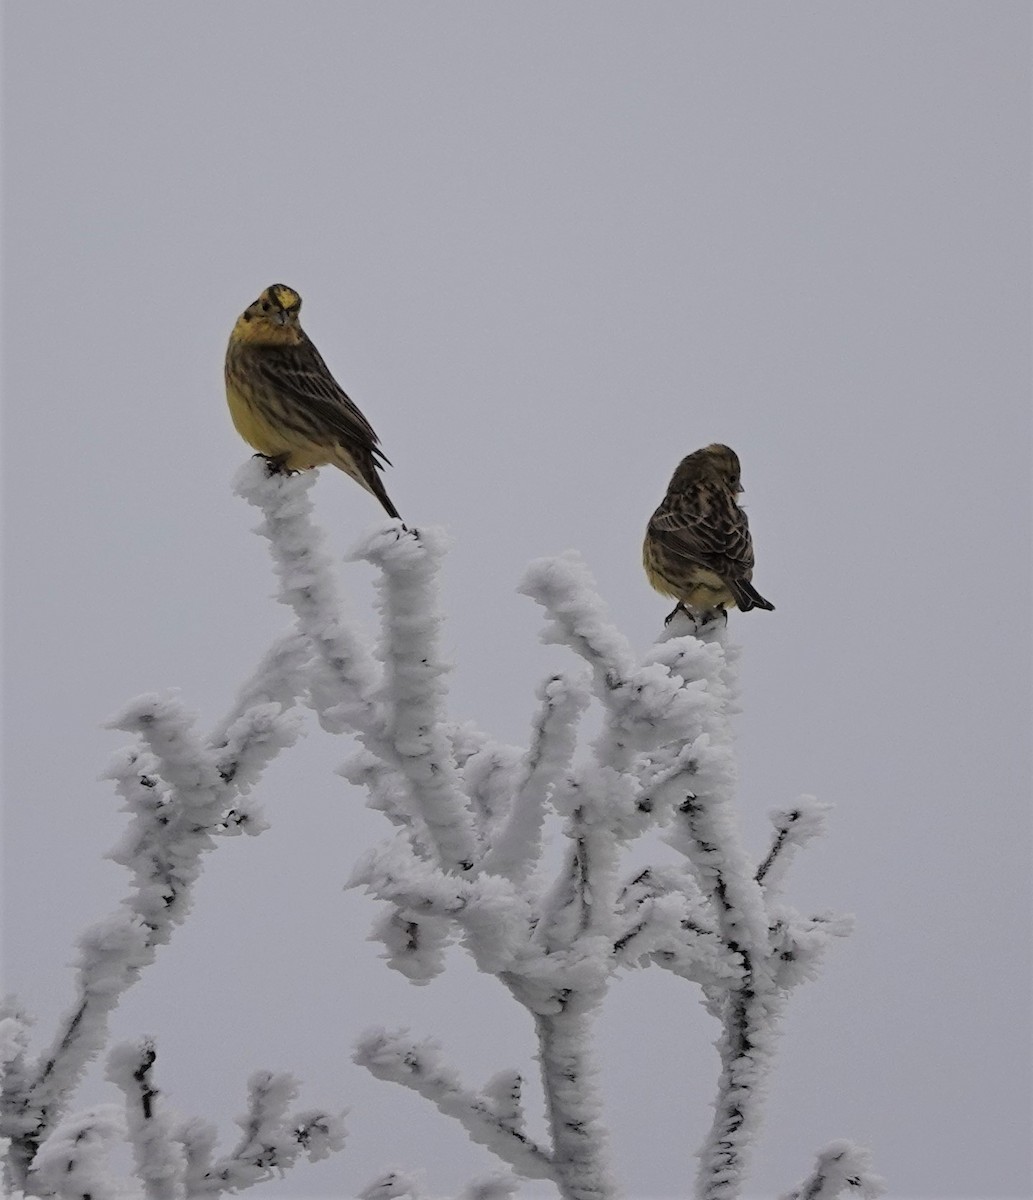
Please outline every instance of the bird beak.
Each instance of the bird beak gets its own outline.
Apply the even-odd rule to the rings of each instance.
[[[282,326],[286,324],[288,319],[288,315],[286,311],[279,308],[276,313],[275,320],[277,324]]]

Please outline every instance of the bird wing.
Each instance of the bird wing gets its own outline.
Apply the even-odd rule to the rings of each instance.
[[[269,386],[297,404],[320,430],[336,438],[350,449],[364,449],[377,460],[391,465],[379,447],[379,439],[367,419],[336,381],[313,343],[305,336],[299,344],[288,346],[271,345],[262,347],[260,367]]]
[[[671,552],[708,568],[725,580],[749,579],[754,565],[754,554],[746,515],[727,489],[702,479],[686,490],[668,494],[651,519],[650,531]]]

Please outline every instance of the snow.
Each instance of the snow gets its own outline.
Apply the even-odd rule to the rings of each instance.
[[[772,814],[772,846],[759,864],[744,849],[736,818],[737,651],[719,622],[698,631],[676,621],[641,658],[612,623],[586,564],[574,552],[530,564],[521,589],[545,611],[544,640],[576,656],[541,682],[527,748],[504,745],[448,713],[448,664],[442,656],[439,576],[449,540],[441,530],[383,522],[353,552],[376,569],[379,643],[374,647],[348,614],[309,496],[315,475],[273,476],[254,460],[237,474],[237,491],[260,511],[280,589],[296,625],[273,644],[208,737],[176,693],[142,695],[111,722],[135,738],[108,771],[129,815],[128,829],[111,856],[130,871],[131,887],[119,909],[80,938],[79,996],[41,1060],[29,1062],[27,1018],[11,1003],[0,1011],[0,1060],[5,1061],[4,1132],[10,1137],[9,1184],[36,1177],[61,1195],[115,1196],[118,1186],[104,1166],[112,1142],[130,1142],[137,1180],[149,1200],[170,1200],[240,1189],[344,1146],[343,1118],[317,1108],[291,1113],[299,1085],[286,1073],[253,1073],[237,1147],[217,1159],[215,1127],[171,1114],[152,1079],[157,1050],[148,1040],[114,1048],[108,1074],[125,1096],[125,1110],[89,1109],[61,1120],[85,1064],[105,1048],[110,1011],[186,916],[207,855],[229,834],[260,834],[266,825],[252,793],[269,763],[299,737],[302,704],[312,708],[324,729],[358,740],[342,773],[389,822],[389,837],[362,854],[350,877],[383,905],[372,930],[389,966],[422,985],[447,968],[446,948],[457,944],[533,1018],[549,1136],[542,1145],[526,1133],[521,1073],[504,1069],[479,1090],[466,1085],[437,1041],[401,1030],[372,1029],[359,1040],[354,1060],[375,1076],[415,1091],[494,1155],[505,1170],[468,1183],[469,1200],[503,1200],[521,1178],[551,1181],[568,1200],[613,1200],[621,1191],[609,1160],[594,1042],[595,1020],[619,971],[655,966],[701,989],[700,1000],[720,1025],[721,1068],[712,1129],[698,1157],[697,1200],[733,1200],[741,1194],[788,998],[794,986],[813,977],[832,940],[849,932],[850,919],[828,913],[802,915],[780,899],[794,855],[824,830],[829,807],[810,796]],[[863,1151],[843,1141],[826,1148],[790,1200],[825,1200],[847,1188],[874,1197],[877,1183]],[[628,869],[626,852],[647,830],[660,830],[680,861]],[[371,1200],[418,1195],[417,1177],[391,1170],[360,1193]],[[592,702],[602,711],[601,728],[588,746],[579,737],[583,715]],[[543,837],[549,819],[562,827],[559,866]]]

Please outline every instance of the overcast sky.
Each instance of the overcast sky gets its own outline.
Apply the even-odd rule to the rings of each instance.
[[[4,9],[3,252],[5,980],[38,1014],[41,1040],[69,1001],[73,937],[119,901],[126,873],[101,857],[124,827],[110,786],[96,779],[123,738],[100,725],[135,694],[175,686],[211,725],[286,621],[252,511],[231,493],[230,478],[248,453],[228,422],[220,377],[226,336],[240,310],[274,280],[301,291],[307,332],[383,438],[390,494],[407,520],[446,525],[455,541],[445,581],[454,711],[509,742],[524,742],[535,686],[565,655],[537,644],[538,610],[514,590],[529,559],[573,547],[584,553],[621,628],[644,650],[669,606],[647,587],[639,563],[641,532],[680,456],[715,439],[739,451],[757,554],[756,585],[778,608],[730,618],[743,645],[742,826],[751,848],[763,850],[767,809],[809,791],[835,803],[831,836],[796,863],[787,898],[799,907],[855,912],[859,930],[793,999],[751,1190],[781,1191],[805,1174],[814,1149],[840,1135],[868,1143],[895,1196],[1021,1196],[1031,1192],[1030,441],[1030,8],[1011,0],[776,3],[632,2],[222,3],[7,4]],[[434,1109],[350,1064],[353,1038],[377,1022],[439,1037],[472,1083],[510,1065],[533,1069],[528,1018],[457,952],[448,977],[420,990],[385,969],[365,937],[376,907],[342,885],[357,854],[387,830],[334,770],[352,747],[311,727],[309,737],[275,764],[260,792],[273,828],[210,856],[191,917],[116,1014],[116,1035],[158,1039],[158,1082],[175,1108],[220,1119],[227,1137],[253,1068],[291,1069],[304,1080],[303,1103],[352,1107],[347,1152],[268,1187],[265,1196],[351,1195],[385,1166],[424,1167],[430,1192],[451,1193],[489,1161]],[[684,1195],[710,1114],[717,1030],[686,983],[644,970],[614,987],[602,1026],[609,1122],[622,1181],[631,1195]],[[315,488],[319,516],[341,556],[381,516],[373,499],[329,469]],[[367,619],[370,572],[344,566],[352,607]],[[83,1098],[112,1098],[93,1076]]]

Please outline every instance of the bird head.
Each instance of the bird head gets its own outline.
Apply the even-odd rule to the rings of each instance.
[[[302,301],[300,296],[294,289],[282,284],[275,284],[265,289],[261,294],[242,314],[241,320],[246,323],[256,322],[263,327],[276,327],[283,328],[297,325]]]
[[[703,479],[712,480],[727,488],[734,494],[742,493],[739,458],[728,445],[713,443],[686,456],[675,471],[671,486],[674,490],[681,490]]]
[[[742,492],[741,481],[741,466],[737,455],[729,446],[719,443],[713,443],[706,447],[701,453],[707,456],[710,469],[727,485],[732,492],[737,494]]]

